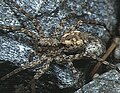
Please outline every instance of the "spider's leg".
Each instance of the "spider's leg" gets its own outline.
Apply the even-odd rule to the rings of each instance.
[[[0,80],[4,80],[14,75],[15,74],[16,74],[22,71],[27,69],[32,68],[39,64],[43,64],[41,63],[45,61],[43,60],[46,60],[46,56],[42,55],[40,60],[34,61],[31,62],[27,64],[21,65],[21,68],[18,68],[9,73],[1,78],[0,79]]]
[[[82,19],[78,20],[74,27],[75,29],[76,27],[76,29],[80,27],[78,26],[84,23],[87,24],[91,24],[95,25],[102,26],[107,30],[110,35],[112,35],[111,31],[107,28],[105,23],[100,22],[96,20],[91,20]]]
[[[7,33],[16,31],[24,33],[29,36],[33,38],[34,40],[36,38],[36,34],[33,32],[27,29],[23,28],[20,26],[10,26],[0,25],[0,29],[3,30],[10,30],[5,32]]]
[[[37,70],[35,75],[34,76],[35,81],[36,80],[40,78],[42,74],[43,74],[47,71],[49,67],[51,62],[52,62],[53,59],[51,58],[47,58],[49,59],[46,59],[42,66],[42,67]]]
[[[24,23],[19,17],[19,16],[14,10],[11,5],[12,4],[10,4],[5,0],[5,2],[8,6],[9,5],[10,8],[13,12],[15,16],[18,20],[20,22],[20,26],[10,26],[0,25],[1,30],[2,29],[9,30],[9,32],[16,31],[18,31],[26,34],[31,37],[36,37],[35,34],[36,33],[31,32],[31,31],[26,29]]]
[[[46,59],[42,66],[42,67],[37,70],[35,76],[34,74],[34,78],[30,81],[28,85],[32,85],[31,86],[32,93],[35,93],[36,90],[35,85],[35,81],[39,79],[42,75],[43,74],[48,70],[51,60],[52,61],[54,60],[50,57]]]
[[[26,34],[34,39],[36,38],[36,37],[35,33],[27,29],[25,24],[23,20],[22,21],[22,17],[21,19],[20,16],[15,10],[14,8],[13,10],[12,3],[11,5],[8,1],[4,0],[4,2],[8,5],[9,5],[10,8],[13,12],[18,21],[19,21],[20,25],[21,26],[8,26],[0,25],[0,28],[4,30],[5,28],[5,30],[9,30],[9,32],[16,31],[18,31]]]
[[[16,69],[2,77],[1,79],[0,77],[0,80],[4,80],[17,73],[22,71],[24,69],[22,68],[18,68]]]
[[[99,61],[96,65],[91,73],[91,76],[93,76],[97,71],[102,64],[111,53],[113,51],[120,41],[120,38],[114,38],[114,39],[111,45],[106,52],[102,58],[102,61],[97,60]]]
[[[24,21],[25,20],[21,18],[19,13],[17,12],[19,11],[14,11],[16,10],[12,7],[12,3],[11,5],[8,1],[4,0],[5,3],[9,6],[12,11],[14,16],[16,17],[20,24],[21,28],[25,28],[26,27]]]
[[[17,31],[21,30],[21,26],[11,26],[1,25],[0,23],[0,29],[3,30],[9,30],[11,33],[13,30]]]
[[[71,62],[68,62],[68,64],[70,67],[73,73],[74,74],[78,73],[77,72],[76,68],[74,67],[73,62],[69,61]],[[79,76],[78,75],[78,77],[79,77]]]
[[[61,55],[60,55],[56,57],[56,62],[58,62],[60,64],[68,63],[68,64],[70,67],[73,73],[76,74],[77,72],[73,64],[73,59],[72,61],[73,55],[72,57],[68,55],[63,55],[65,54]]]
[[[109,66],[111,68],[116,69],[119,73],[120,71],[120,69],[116,66],[114,64],[110,63],[109,62],[104,60],[102,56],[102,58],[98,57],[94,54],[90,56],[88,55],[84,55],[86,56],[79,54],[75,54],[77,55],[70,55],[66,56],[65,60],[66,59],[68,61],[72,61],[73,62],[75,60],[79,60],[83,58],[84,57],[91,58],[96,60],[100,62],[96,63],[102,65],[103,64]],[[98,71],[99,68],[98,64],[97,66],[94,66],[98,68],[96,68]],[[106,55],[106,54],[105,53],[105,55]]]
[[[43,30],[42,32],[42,28],[38,20],[34,17],[30,15],[22,8],[14,1],[13,0],[9,0],[8,1],[12,3],[10,4],[12,4],[17,8],[19,12],[25,15],[33,24],[35,28],[40,35],[41,36],[45,36]],[[7,1],[6,0],[6,2],[7,2]]]

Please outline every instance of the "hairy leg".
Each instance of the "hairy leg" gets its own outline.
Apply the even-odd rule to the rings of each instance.
[[[120,38],[114,38],[114,39],[111,45],[107,50],[105,54],[103,55],[102,60],[98,60],[98,62],[95,66],[92,72],[91,71],[91,76],[92,76],[98,71],[100,67],[108,57],[116,47],[119,43],[120,42]],[[114,66],[118,72],[119,69],[119,73],[120,72],[119,68],[118,68],[115,66]],[[112,66],[113,66],[113,65],[107,62],[107,65]]]
[[[0,29],[5,30],[9,30],[8,33],[10,32],[14,32],[15,31],[24,33],[29,36],[33,38],[34,40],[36,38],[36,34],[33,32],[27,29],[23,28],[20,26],[10,26],[0,25]]]
[[[39,69],[41,70],[38,70],[36,75],[34,76],[36,80],[37,79],[47,70],[47,68],[48,66],[49,68],[49,63],[53,60],[50,58],[45,57],[47,56],[42,55],[40,60],[29,62],[31,63],[21,65],[21,67],[14,70],[1,78],[0,79],[0,80],[4,80],[14,75],[15,74],[16,74],[24,70],[32,68],[36,66],[36,65],[43,64],[47,64],[45,65],[44,66]],[[44,67],[45,67],[46,67],[45,69]],[[47,63],[44,63],[45,62]],[[41,72],[40,73],[40,71],[41,71]],[[39,75],[40,75],[40,76],[39,77]]]
[[[39,33],[41,37],[44,36],[45,36],[43,30],[42,32],[42,28],[38,20],[34,17],[30,15],[22,8],[13,0],[6,0],[8,1],[4,0],[6,3],[10,3],[16,7],[19,12],[23,14],[32,22],[34,26],[37,31],[38,35]]]

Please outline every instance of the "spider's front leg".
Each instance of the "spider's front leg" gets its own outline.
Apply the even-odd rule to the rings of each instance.
[[[42,38],[42,36],[45,36],[43,30],[42,32],[42,28],[38,20],[34,17],[30,15],[22,8],[13,0],[8,0],[8,1],[4,0],[7,2],[9,1],[9,4],[10,3],[16,7],[20,13],[24,14],[33,24],[35,28]]]
[[[15,30],[17,31],[21,30],[21,26],[11,26],[1,25],[0,23],[0,29],[3,30],[9,30],[11,32]]]
[[[36,34],[33,32],[27,29],[27,28],[23,19],[21,18],[19,13],[15,11],[15,10],[12,5],[14,4],[9,4],[11,3],[5,0],[3,1],[9,6],[13,13],[15,17],[16,17],[20,24],[20,26],[10,26],[4,25],[0,25],[0,29],[5,30],[9,30],[8,31],[8,32],[12,32],[16,31],[24,33],[29,36],[33,38],[34,40],[36,38]],[[6,31],[6,32],[7,32],[7,31]]]
[[[10,26],[0,25],[0,29],[3,30],[10,30],[5,32],[7,33],[16,31],[19,32],[24,33],[30,37],[32,37],[34,40],[36,38],[36,34],[33,32],[27,29],[23,28],[20,26]]]

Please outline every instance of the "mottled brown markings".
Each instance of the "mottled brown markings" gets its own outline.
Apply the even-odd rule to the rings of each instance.
[[[0,25],[0,29],[7,30],[11,31],[16,30],[16,31],[21,30],[21,26],[9,26],[5,25],[7,26],[3,25]]]
[[[49,67],[50,63],[53,62],[54,59],[57,63],[62,64],[66,62],[72,64],[72,61],[82,59],[80,58],[86,57],[93,58],[99,60],[96,56],[92,54],[88,55],[84,53],[84,49],[86,44],[93,40],[95,41],[95,37],[89,34],[84,32],[76,31],[76,28],[80,26],[79,25],[84,23],[89,24],[101,25],[102,27],[102,24],[93,20],[94,21],[88,20],[79,20],[76,24],[75,26],[71,27],[71,28],[68,32],[64,33],[62,37],[61,37],[59,41],[57,35],[54,35],[57,37],[45,37],[44,32],[43,33],[42,29],[41,25],[40,25],[38,20],[24,11],[24,9],[19,6],[14,0],[9,0],[9,2],[13,3],[19,12],[23,14],[32,22],[36,29],[38,34],[40,33],[40,36],[38,37],[36,37],[34,33],[33,32],[26,29],[22,27],[19,31],[20,32],[26,33],[25,34],[34,37],[32,38],[37,38],[36,44],[36,49],[35,54],[39,56],[41,58],[38,60],[33,62],[32,60],[29,64],[23,64],[22,63],[21,68],[16,69],[8,74],[1,78],[1,80],[4,80],[15,74],[16,74],[23,70],[33,68],[37,65],[42,64],[43,64],[41,68],[38,70],[37,71],[35,77],[34,75],[34,79],[38,79],[46,72]],[[5,28],[10,30],[14,30],[17,28],[13,27],[7,27],[3,26],[0,28],[4,29]],[[69,54],[67,56],[65,52],[70,53],[71,51],[75,54]],[[62,21],[61,25],[64,26],[63,22]],[[74,68],[73,64],[72,67],[73,68]],[[42,50],[39,50],[40,49]]]
[[[26,34],[34,39],[36,38],[36,34],[33,32],[25,28],[23,28],[20,26],[10,26],[0,25],[0,29],[5,30],[9,30],[9,32],[15,32],[13,31],[21,32]]]
[[[67,45],[65,46],[77,45],[75,46],[80,46],[84,44],[84,42],[83,42],[85,38],[81,37],[81,33],[78,31],[71,31],[66,33],[62,36],[61,41],[61,43]]]

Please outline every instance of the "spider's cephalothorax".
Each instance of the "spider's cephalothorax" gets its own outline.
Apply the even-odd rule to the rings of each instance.
[[[70,53],[77,53],[78,51],[82,51],[85,45],[86,42],[87,44],[89,34],[87,33],[82,32],[78,31],[69,31],[71,32],[66,32],[62,37],[60,41],[62,45],[63,44],[65,47],[64,52],[68,53],[72,52]]]

